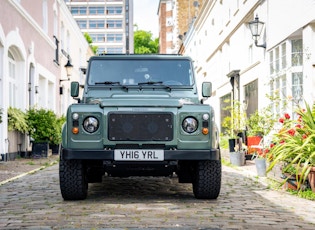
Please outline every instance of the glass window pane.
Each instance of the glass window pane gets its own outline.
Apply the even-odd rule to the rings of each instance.
[[[80,12],[79,10],[80,14],[81,15],[86,15],[87,9],[86,7],[80,7]]]
[[[292,51],[291,58],[292,66],[299,66],[303,65],[303,50],[302,39],[297,39],[299,40],[293,40],[291,41],[292,47]]]
[[[295,99],[301,100],[303,96],[303,77],[301,72],[296,72],[298,73],[292,73],[292,97]]]
[[[270,74],[273,74],[274,73],[274,69],[273,64],[274,64],[273,59],[273,51],[271,51],[269,52],[270,66]]]
[[[75,15],[79,14],[79,10],[78,7],[72,7],[71,10],[71,14],[74,15]]]
[[[83,29],[87,28],[87,24],[86,20],[77,20],[77,23],[80,28]]]
[[[276,73],[278,73],[280,69],[280,62],[279,57],[280,59],[279,54],[279,48],[278,46],[275,50],[275,67]]]
[[[286,62],[287,64],[286,59],[286,43],[283,43],[281,46],[281,54],[282,52],[281,57],[281,61],[282,69],[285,69],[287,65]]]

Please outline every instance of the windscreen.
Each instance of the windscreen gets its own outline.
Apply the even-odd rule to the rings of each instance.
[[[174,59],[162,60],[116,60],[93,60],[90,64],[88,83],[90,85],[106,84],[111,85],[140,85],[148,83],[151,84],[161,84],[170,86],[174,85],[179,86],[190,86],[194,84],[191,62],[188,60],[178,60]]]

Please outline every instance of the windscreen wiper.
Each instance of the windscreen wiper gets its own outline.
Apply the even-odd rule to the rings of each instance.
[[[171,90],[171,87],[167,85],[164,85],[162,81],[149,81],[147,82],[142,82],[138,83],[139,86],[148,85],[159,85],[164,87],[169,90]]]
[[[95,85],[101,85],[99,84],[108,85],[120,85],[120,82],[106,81],[102,82],[95,82]]]
[[[141,82],[137,84],[140,85],[152,85],[159,84],[163,84],[163,82],[161,81],[148,81],[146,82]]]

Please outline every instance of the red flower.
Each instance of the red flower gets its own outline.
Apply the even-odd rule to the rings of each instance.
[[[286,119],[290,119],[290,115],[287,113],[284,114],[284,115]]]
[[[272,143],[270,144],[270,148],[273,148],[275,145],[276,144]]]
[[[294,127],[301,129],[301,124],[298,124]]]
[[[293,129],[289,129],[291,130],[288,130],[289,135],[294,136],[295,134],[295,130]]]
[[[265,149],[264,152],[264,153],[268,153],[269,151],[269,149]]]
[[[302,122],[303,120],[301,115],[300,114],[297,120],[298,122]]]
[[[279,121],[280,123],[284,123],[284,118],[280,118]]]
[[[306,133],[305,135],[304,133],[302,136],[303,139],[306,139],[307,137]]]
[[[283,144],[285,143],[285,140],[279,140],[281,141],[278,143]]]

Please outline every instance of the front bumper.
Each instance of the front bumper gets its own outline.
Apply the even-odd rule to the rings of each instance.
[[[213,149],[209,150],[164,150],[164,161],[183,160],[221,160],[220,151],[219,149]],[[60,157],[65,160],[76,160],[74,159],[81,160],[110,160],[114,161],[114,150],[97,150],[69,149],[63,148],[65,149],[61,149]]]

